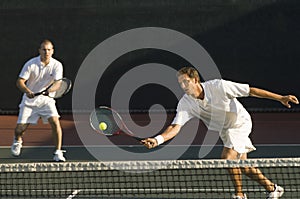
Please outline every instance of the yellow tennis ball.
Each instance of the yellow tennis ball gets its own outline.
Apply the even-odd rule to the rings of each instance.
[[[99,125],[99,129],[103,131],[107,129],[107,124],[104,122],[100,122]]]

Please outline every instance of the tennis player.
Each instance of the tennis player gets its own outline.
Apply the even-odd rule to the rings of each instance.
[[[161,134],[153,138],[144,139],[142,142],[147,148],[154,148],[176,136],[179,132],[181,128],[186,122],[195,117],[201,119],[207,127],[211,130],[219,129],[220,137],[224,144],[224,146],[221,157],[223,159],[235,160],[236,159],[247,159],[247,153],[255,149],[249,137],[252,127],[252,123],[250,115],[243,106],[237,99],[237,97],[243,97],[252,96],[262,98],[266,98],[279,101],[285,106],[291,108],[290,102],[298,104],[298,99],[292,95],[281,95],[257,88],[251,87],[247,84],[237,83],[220,79],[212,80],[201,83],[198,71],[191,67],[184,67],[178,71],[177,75],[179,84],[186,94],[180,100],[177,106],[177,113],[171,125]],[[228,170],[234,183],[236,193],[231,197],[234,199],[247,199],[246,195],[242,191],[242,183],[241,174],[243,173],[263,186],[268,191],[267,198],[274,199],[281,197],[285,189],[268,180],[258,168],[233,168]],[[212,114],[219,111],[224,112],[220,117],[225,117],[225,120]]]
[[[40,45],[39,52],[39,56],[33,58],[26,62],[21,71],[17,80],[16,84],[20,91],[24,94],[21,102],[19,106],[19,114],[17,124],[15,130],[15,135],[11,150],[13,156],[20,156],[23,141],[22,136],[30,124],[37,124],[38,118],[42,118],[43,122],[51,125],[53,137],[56,149],[54,156],[54,161],[66,161],[66,160],[61,149],[62,141],[62,130],[60,125],[59,116],[54,99],[44,95],[34,96],[34,94],[45,89],[54,81],[62,78],[63,74],[63,68],[62,63],[52,57],[54,51],[54,47],[51,41],[45,39]]]

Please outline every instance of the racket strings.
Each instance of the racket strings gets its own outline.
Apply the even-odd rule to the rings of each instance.
[[[91,116],[91,123],[94,129],[98,130],[96,131],[100,131],[103,133],[108,136],[115,134],[121,130],[119,125],[118,124],[117,119],[110,110],[104,109],[97,109]],[[104,130],[100,129],[98,125],[102,122],[104,122],[107,126],[108,127]]]
[[[70,88],[70,84],[69,82],[64,80],[61,80],[56,82],[47,90],[51,91],[52,90],[54,91],[49,94],[53,97],[56,98],[60,97],[64,95],[68,92]]]

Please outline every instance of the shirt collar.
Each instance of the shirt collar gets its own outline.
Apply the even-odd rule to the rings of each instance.
[[[43,65],[43,63],[41,61],[41,57],[39,55],[40,66],[46,66],[44,67],[52,65],[53,61],[53,58],[51,56],[49,63],[47,65]]]

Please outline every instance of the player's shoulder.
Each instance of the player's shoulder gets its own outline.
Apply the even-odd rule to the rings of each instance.
[[[33,57],[28,60],[25,64],[26,65],[36,64],[40,62],[39,60],[39,56],[35,57]]]
[[[25,68],[30,68],[30,69],[34,68],[38,66],[40,62],[39,59],[39,57],[32,57],[34,58],[30,58],[28,61],[27,60],[23,66]]]
[[[203,85],[214,86],[228,84],[233,84],[238,83],[230,80],[224,79],[212,79],[214,80],[209,80],[202,83]]]
[[[215,88],[221,86],[223,83],[224,85],[225,80],[221,79],[211,79],[213,80],[209,80],[201,83],[203,87],[210,88]]]
[[[57,59],[52,57],[51,60],[51,62],[55,64],[62,65],[62,62]]]
[[[55,68],[62,68],[63,67],[62,63],[58,60],[52,57],[50,63],[51,66]]]

